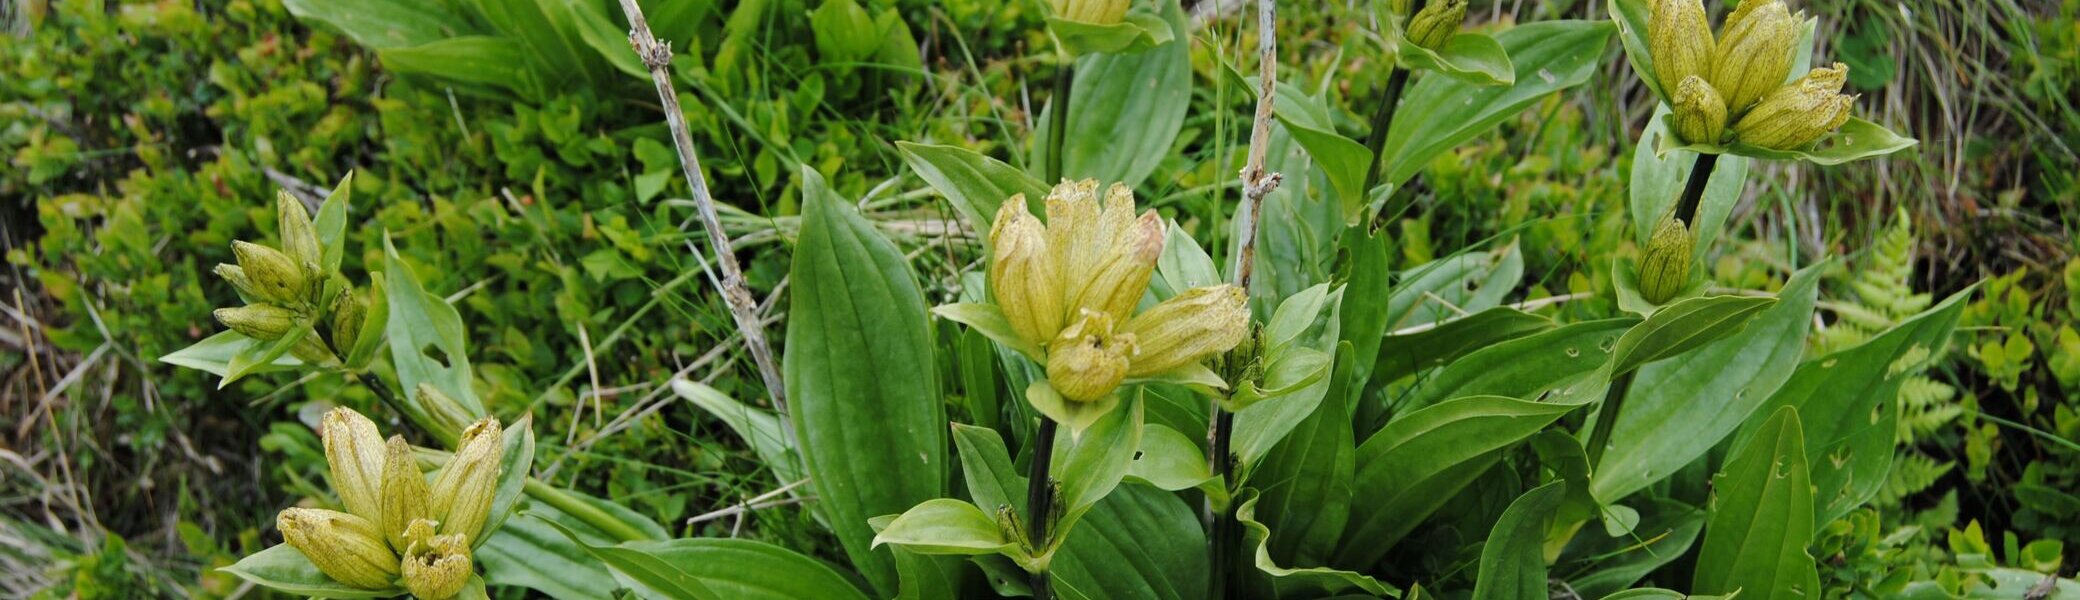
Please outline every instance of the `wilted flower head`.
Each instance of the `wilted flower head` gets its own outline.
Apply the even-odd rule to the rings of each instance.
[[[416,536],[401,562],[402,579],[406,589],[421,600],[445,600],[457,596],[473,573],[471,551],[467,536],[457,534]],[[422,533],[424,527],[414,533]]]
[[[1151,210],[1136,216],[1131,188],[1115,183],[1100,197],[1096,180],[1065,181],[1053,189],[1046,200],[1048,222],[1043,225],[1028,211],[1022,195],[1007,200],[998,212],[991,231],[992,259],[988,274],[989,291],[1014,332],[1041,356],[1033,357],[1047,367],[1050,382],[1064,397],[1081,403],[1103,398],[1127,377],[1150,376],[1183,367],[1233,347],[1247,328],[1246,300],[1237,287],[1221,286],[1187,291],[1136,316],[1136,311],[1163,252],[1165,223]],[[1152,343],[1136,339],[1142,335],[1156,335]],[[1204,331],[1199,334],[1183,334],[1185,328]]]

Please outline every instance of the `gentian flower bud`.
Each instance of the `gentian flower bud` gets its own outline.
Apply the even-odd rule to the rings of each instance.
[[[295,311],[270,304],[251,304],[244,306],[216,309],[212,314],[218,321],[227,327],[247,337],[262,341],[269,342],[279,339],[295,326],[299,314]]]
[[[1066,20],[1095,25],[1112,25],[1122,22],[1131,4],[1130,0],[1049,0],[1049,4],[1053,11],[1055,17]]]
[[[1653,0],[1649,22],[1648,41],[1656,79],[1665,94],[1677,95],[1679,86],[1689,77],[1707,77],[1711,74],[1714,40],[1701,0]]]
[[[1129,375],[1136,377],[1152,376],[1179,368],[1232,349],[1248,334],[1249,318],[1246,295],[1234,284],[1189,289],[1149,309],[1127,324],[1127,331],[1136,341],[1139,351],[1133,358]]]
[[[1688,283],[1691,266],[1694,237],[1682,220],[1670,215],[1663,218],[1657,226],[1650,240],[1639,270],[1639,291],[1644,299],[1655,304],[1662,304],[1675,297]]]
[[[440,522],[440,532],[445,535],[459,534],[477,540],[489,515],[494,499],[502,465],[503,435],[497,418],[487,417],[473,424],[462,432],[455,453],[439,473],[432,487],[428,509]]]
[[[287,255],[272,248],[240,241],[233,241],[233,251],[239,266],[261,300],[287,306],[301,306],[310,304],[308,281],[301,267]]]
[[[1673,115],[1674,133],[1686,143],[1718,144],[1723,135],[1727,118],[1725,105],[1719,94],[1703,78],[1693,75],[1684,79],[1674,92],[1671,104]]]
[[[402,552],[410,547],[405,533],[412,521],[426,519],[430,514],[428,509],[429,493],[424,475],[419,468],[411,447],[401,436],[393,436],[387,441],[384,465],[380,525],[386,540],[393,549]]]
[[[1406,38],[1419,46],[1433,50],[1441,49],[1449,39],[1458,33],[1463,23],[1467,8],[1467,0],[1432,0],[1411,19],[1407,27]]]
[[[1728,16],[1713,52],[1713,64],[1709,82],[1722,96],[1731,115],[1743,115],[1766,95],[1780,87],[1788,76],[1792,63],[1792,51],[1799,38],[1802,17],[1792,15],[1781,0],[1746,0]]]
[[[373,523],[356,515],[329,510],[306,508],[289,508],[278,513],[277,526],[290,546],[300,552],[322,573],[341,584],[364,589],[381,589],[390,587],[399,573],[400,568],[397,556],[385,544]]]
[[[374,422],[354,410],[342,407],[328,412],[322,420],[321,434],[333,487],[348,511],[372,522],[381,522],[381,488],[385,457],[385,444]]]

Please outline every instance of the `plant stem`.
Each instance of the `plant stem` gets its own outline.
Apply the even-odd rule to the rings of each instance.
[[[1033,441],[1033,453],[1031,457],[1028,475],[1028,523],[1029,539],[1037,551],[1046,552],[1051,546],[1049,538],[1049,522],[1054,496],[1050,471],[1054,441],[1058,426],[1052,419],[1043,416]],[[1029,583],[1036,600],[1052,600],[1051,577],[1047,569],[1043,568],[1030,574]]]
[[[1591,436],[1585,448],[1592,473],[1597,473],[1603,456],[1608,445],[1624,400],[1636,371],[1628,371],[1613,381],[1607,390],[1606,395],[1595,414]]]
[[[1696,214],[1700,206],[1703,192],[1716,165],[1718,154],[1700,154],[1695,161],[1675,211],[1675,218],[1681,221],[1687,226],[1694,227]]]
[[[1237,598],[1241,592],[1238,586],[1233,585],[1235,568],[1233,560],[1237,553],[1239,527],[1234,517],[1234,508],[1231,504],[1216,511],[1212,507],[1213,500],[1209,498],[1207,508],[1213,515],[1209,540],[1209,557],[1211,569],[1209,584],[1210,598],[1223,599]],[[1212,456],[1215,479],[1228,487],[1231,499],[1234,493],[1233,486],[1234,458],[1231,450],[1235,413],[1219,409],[1217,405],[1212,427]]]
[[[1380,183],[1384,164],[1384,144],[1394,118],[1399,102],[1408,82],[1409,70],[1396,68],[1390,76],[1373,116],[1373,127],[1367,139],[1367,146],[1373,155],[1359,192],[1367,195],[1366,201],[1370,200],[1371,190]],[[1394,214],[1393,207],[1383,201],[1380,210],[1375,219],[1376,223],[1383,222]]]
[[[1065,144],[1071,94],[1075,72],[1073,58],[1066,58],[1057,68],[1051,100],[1054,109],[1048,133],[1048,151],[1045,162],[1043,184],[1051,187],[1064,177],[1063,166],[1063,148]]]
[[[781,373],[766,337],[764,327],[757,314],[757,302],[745,287],[743,275],[716,210],[704,176],[668,70],[671,53],[670,46],[657,42],[636,0],[621,0],[620,5],[630,25],[629,41],[652,76],[692,196],[722,276],[716,283],[770,394],[774,409],[784,417],[787,411],[786,393]],[[791,430],[783,427],[783,436],[791,437]]]
[[[560,489],[530,477],[524,483],[523,490],[528,495],[598,529],[619,541],[638,541],[654,539],[650,535]]]

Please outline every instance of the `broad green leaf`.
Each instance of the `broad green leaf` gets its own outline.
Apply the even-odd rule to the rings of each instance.
[[[1222,284],[1219,270],[1204,249],[1180,226],[1173,220],[1167,224],[1163,252],[1158,258],[1157,275],[1151,282],[1159,300],[1167,299],[1192,288]]]
[[[1647,39],[1651,14],[1650,0],[1608,0],[1607,7],[1632,71],[1653,93],[1657,101],[1671,97],[1662,87],[1654,74],[1653,59]]]
[[[376,50],[420,45],[441,40],[460,33],[465,34],[474,32],[467,19],[448,10],[449,4],[411,0],[284,0],[283,6],[299,19],[320,21],[337,29],[361,45]]]
[[[1084,524],[1072,531],[1055,556],[1051,569],[1058,587],[1106,591],[1113,598],[1148,600],[1197,600],[1205,597],[1206,569],[1205,537],[1196,513],[1174,494],[1142,485],[1128,484],[1119,486],[1084,515]],[[1011,460],[1000,437],[992,430],[955,424],[955,440],[961,451],[963,472],[972,497],[983,507],[1009,506],[1026,516],[1026,480]]]
[[[282,357],[290,354],[291,349],[304,339],[316,336],[309,317],[299,317],[288,333],[273,341],[261,342],[257,341],[242,348],[231,356],[226,368],[226,372],[218,384],[218,389],[222,389],[231,383],[270,366]]]
[[[1596,70],[1614,26],[1601,21],[1548,21],[1521,25],[1495,35],[1515,69],[1513,86],[1479,86],[1451,77],[1423,77],[1410,87],[1397,113],[1385,143],[1385,184],[1396,187],[1410,179],[1433,158],[1558,91],[1585,83]]]
[[[1294,295],[1279,306],[1262,330],[1266,356],[1265,374],[1261,389],[1250,382],[1240,383],[1229,404],[1243,404],[1237,412],[1231,447],[1241,471],[1246,473],[1298,424],[1312,414],[1328,393],[1331,385],[1328,377],[1341,323],[1339,312],[1344,290],[1321,284]]]
[[[632,589],[645,598],[664,600],[719,600],[724,598],[691,574],[660,557],[644,551],[620,546],[600,546],[585,542],[576,533],[553,521],[537,518],[540,522],[568,537],[577,547],[607,566],[621,585]]]
[[[1057,429],[1051,459],[1052,475],[1058,482],[1063,513],[1056,525],[1055,536],[1069,532],[1082,515],[1118,486],[1129,470],[1143,435],[1143,404],[1136,395],[1124,400],[1122,406],[1100,418],[1088,428],[1076,434],[1066,427]]]
[[[483,416],[486,412],[472,385],[472,370],[460,315],[442,297],[425,290],[414,270],[404,261],[387,235],[385,239],[385,287],[390,315],[386,328],[390,344],[392,361],[401,389],[409,394],[421,384],[428,384],[456,400],[474,416]]]
[[[1339,327],[1339,336],[1353,347],[1353,370],[1346,403],[1355,404],[1366,387],[1364,383],[1372,380],[1376,361],[1381,355],[1388,319],[1393,276],[1388,246],[1392,243],[1388,235],[1372,231],[1368,224],[1345,228],[1338,240],[1339,254],[1347,258],[1343,263],[1344,268],[1336,277],[1345,282],[1344,300],[1340,308],[1342,322]]]
[[[1669,134],[1668,125],[1660,116],[1668,113],[1668,106],[1662,105],[1648,122],[1633,153],[1631,177],[1628,187],[1630,214],[1637,244],[1644,248],[1660,219],[1673,211],[1698,157],[1697,153],[1686,151],[1659,152],[1657,148]],[[1709,249],[1723,229],[1725,220],[1740,199],[1751,161],[1745,157],[1722,155],[1717,160],[1701,197],[1694,222],[1688,224],[1696,238],[1694,247],[1700,250]]]
[[[606,546],[618,543],[618,539],[545,503],[526,498],[523,518],[509,519],[473,554],[491,585],[529,588],[559,599],[590,600],[607,600],[618,585],[615,577],[606,566],[580,547],[568,534],[550,525],[551,521],[587,544]],[[618,504],[566,490],[565,494],[587,506],[630,525],[655,540],[670,537],[660,526]]]
[[[1898,415],[1897,398],[1902,382],[1916,371],[1908,363],[1940,355],[1953,332],[1972,289],[1966,289],[1860,345],[1804,363],[1761,409],[1772,412],[1779,407],[1796,407],[1806,425],[1804,443],[1813,459],[1811,470],[1818,510],[1814,524],[1823,527],[1868,502],[1885,482],[1891,470]],[[1745,432],[1736,439],[1752,437],[1753,432]]]
[[[351,188],[355,172],[349,171],[322,203],[314,219],[314,225],[321,247],[321,268],[328,278],[337,274],[344,254],[346,221],[351,201]]]
[[[959,562],[943,560],[897,547],[892,549],[895,555],[900,587],[900,593],[892,600],[951,600],[957,598],[965,571]],[[810,595],[793,597],[824,597],[828,596]]]
[[[1564,431],[1553,429],[1539,432],[1530,438],[1529,445],[1537,456],[1541,467],[1553,473],[1552,479],[1567,483],[1565,499],[1555,510],[1553,517],[1554,529],[1574,526],[1597,516],[1600,507],[1591,494],[1589,486],[1590,468],[1586,453],[1580,441]]]
[[[1332,594],[1354,588],[1379,597],[1399,595],[1399,590],[1372,577],[1356,572],[1323,567],[1282,567],[1277,564],[1268,545],[1271,533],[1268,527],[1257,519],[1257,506],[1261,497],[1252,490],[1245,492],[1234,516],[1244,529],[1244,544],[1252,550],[1256,568],[1271,578],[1271,586],[1282,596],[1288,593],[1303,594]]]
[[[1416,333],[1388,336],[1381,343],[1372,375],[1387,383],[1427,369],[1446,365],[1472,352],[1502,342],[1550,330],[1555,326],[1551,319],[1504,307],[1495,307],[1474,314],[1440,323],[1433,327]]]
[[[756,453],[762,465],[772,470],[781,483],[791,483],[802,479],[798,462],[799,458],[790,446],[784,423],[770,411],[741,403],[707,385],[687,379],[673,379],[669,385],[677,395],[723,421]]]
[[[1635,324],[1637,320],[1621,318],[1577,323],[1495,344],[1467,354],[1424,379],[1403,403],[1400,410],[1417,410],[1451,398],[1478,395],[1493,395],[1528,398],[1548,390],[1567,388],[1559,397],[1576,402],[1602,397],[1600,386],[1567,384],[1604,367],[1621,335]],[[1395,348],[1383,348],[1382,353],[1396,352]]]
[[[515,43],[522,51],[521,64],[529,64],[543,76],[545,84],[578,84],[598,86],[609,79],[610,68],[596,50],[586,42],[575,12],[582,10],[567,0],[480,0],[474,4],[501,38]]]
[[[1271,559],[1278,564],[1325,564],[1349,518],[1356,449],[1347,403],[1348,390],[1358,384],[1352,378],[1358,362],[1351,359],[1351,344],[1347,341],[1340,343],[1324,399],[1247,474],[1260,490],[1261,519],[1266,527],[1280,532],[1265,541]]]
[[[260,586],[286,594],[317,598],[380,598],[400,594],[403,590],[366,590],[349,586],[333,581],[322,573],[301,553],[287,544],[279,544],[245,557],[232,565],[221,569]]]
[[[1189,44],[1174,41],[1141,52],[1126,54],[1091,54],[1077,59],[1070,98],[1062,164],[1064,176],[1073,179],[1094,178],[1105,184],[1119,182],[1134,188],[1149,176],[1168,153],[1181,128],[1190,103],[1192,81]],[[1034,164],[1046,164],[1046,135],[1058,119],[1059,106],[1048,106],[1047,130],[1035,133]],[[1175,3],[1165,2],[1163,17],[1172,29],[1174,38],[1183,39],[1187,30],[1183,10]]]
[[[1016,195],[1023,194],[1029,204],[1037,205],[1043,201],[1049,190],[1048,186],[1014,167],[965,148],[909,142],[897,142],[897,149],[910,168],[950,202],[956,211],[974,231],[987,232],[1001,203]]]
[[[1403,272],[1388,301],[1386,332],[1390,333],[1412,327],[1434,323],[1496,307],[1507,293],[1517,286],[1523,276],[1523,254],[1518,244],[1513,243],[1489,252],[1469,251],[1433,261]]]
[[[1700,594],[1726,594],[1738,591],[1741,597],[1769,600],[1816,597],[1820,591],[1816,561],[1805,550],[1814,529],[1814,504],[1798,410],[1788,406],[1779,409],[1744,447],[1733,455],[1714,481],[1712,506],[1699,556],[1692,590]]]
[[[1040,349],[1015,331],[1000,307],[994,304],[963,302],[932,307],[931,312],[939,316],[962,324],[998,343],[1031,359],[1038,360],[1041,355]]]
[[[942,498],[927,501],[909,509],[887,524],[872,541],[875,546],[890,544],[923,554],[975,555],[1003,553],[1017,548],[1017,544],[1006,537],[994,516],[965,501]]]
[[[1412,43],[1400,37],[1400,29],[1389,27],[1382,33],[1394,45],[1399,64],[1404,68],[1437,72],[1475,86],[1509,86],[1515,83],[1516,77],[1509,55],[1496,39],[1482,34],[1469,32],[1456,34],[1445,42],[1445,46],[1434,51]]]
[[[1333,565],[1364,571],[1379,561],[1393,545],[1495,463],[1501,452],[1549,425],[1581,404],[1543,403],[1496,396],[1472,396],[1450,400],[1398,416],[1357,449],[1353,497],[1367,500],[1353,503],[1351,518]]]
[[[1127,391],[1118,391],[1089,402],[1072,401],[1061,395],[1045,377],[1043,373],[1036,373],[1034,378],[1026,388],[1024,396],[1028,405],[1045,417],[1059,423],[1068,435],[1078,436],[1105,417],[1114,413],[1120,404],[1120,396]],[[1040,366],[1029,367],[1038,372]]]
[[[2041,597],[2047,600],[2064,600],[2080,596],[2080,582],[2070,578],[2051,578],[2034,571],[2012,568],[1983,569],[1973,573],[1984,577],[1966,584],[1964,598],[1968,600],[2006,600],[2027,599],[2031,590],[2044,586],[2050,578],[2049,594]],[[1920,581],[1909,584],[1897,600],[1954,600],[1959,597],[1944,589],[1942,581]]]
[[[384,340],[389,319],[389,299],[383,277],[380,272],[370,273],[370,287],[362,327],[356,335],[353,347],[347,351],[344,361],[346,368],[354,370],[364,369],[374,359]]]
[[[1548,591],[1547,570],[1543,553],[1543,544],[1548,522],[1567,496],[1567,482],[1556,481],[1528,491],[1511,503],[1494,526],[1481,551],[1477,581],[1473,596],[1474,600],[1505,600],[1544,597]]]
[[[1596,497],[1604,503],[1615,502],[1667,476],[1696,459],[1729,435],[1790,376],[1805,346],[1823,263],[1800,270],[1778,293],[1779,302],[1754,318],[1743,331],[1693,350],[1684,360],[1648,364],[1636,371],[1593,483]]]
[[[526,48],[508,37],[470,35],[450,38],[413,46],[378,49],[377,54],[386,70],[401,75],[430,77],[457,90],[485,97],[499,98],[509,94],[523,99],[541,96],[545,84],[536,70],[530,67]]]
[[[1127,481],[1143,483],[1168,491],[1177,491],[1196,487],[1213,479],[1209,464],[1200,448],[1192,438],[1172,428],[1155,424],[1147,424],[1144,428],[1138,451],[1132,459],[1127,474]]]
[[[650,76],[646,66],[634,50],[629,38],[629,29],[607,14],[609,3],[595,2],[560,2],[554,10],[568,11],[562,18],[568,19],[580,38],[613,68],[632,77],[648,80]]]
[[[622,548],[647,554],[699,581],[720,598],[751,600],[788,600],[808,598],[839,600],[867,600],[866,596],[842,575],[823,562],[788,549],[765,542],[743,539],[715,538],[686,538],[663,541],[625,543]]]
[[[532,474],[532,465],[535,454],[535,439],[532,429],[532,415],[527,415],[504,428],[502,436],[501,471],[495,491],[493,504],[487,520],[481,531],[486,532],[473,542],[473,547],[480,547],[493,536],[514,512],[524,490],[525,484]]]
[[[1123,53],[1140,52],[1170,42],[1175,36],[1169,24],[1162,18],[1146,12],[1134,12],[1121,22],[1107,25],[1101,25],[1051,17],[1046,18],[1050,31],[1066,53],[1072,56],[1099,53]]]
[[[947,481],[946,428],[925,301],[902,252],[847,203],[825,188],[819,175],[804,168],[803,218],[790,272],[791,290],[783,368],[795,436],[822,510],[854,564],[881,595],[893,595],[897,586],[892,555],[870,549],[874,534],[866,519],[896,513],[944,494]]]
[[[1583,527],[1569,544],[1556,567],[1571,570],[1587,568],[1590,572],[1567,581],[1583,598],[1606,597],[1631,586],[1652,572],[1688,553],[1700,534],[1705,520],[1704,510],[1670,499],[1654,498],[1640,503],[1640,521],[1629,535],[1613,536],[1600,527]]]
[[[1657,311],[1620,337],[1613,351],[1612,376],[1620,376],[1644,364],[1679,355],[1738,332],[1758,313],[1777,303],[1776,298],[1727,295],[1695,298],[1675,303]]]
[[[159,357],[161,362],[203,371],[222,377],[229,373],[231,359],[257,345],[256,341],[234,331],[225,330],[172,353]],[[292,369],[305,364],[294,356],[283,354],[263,366],[254,368],[248,373],[259,373]]]

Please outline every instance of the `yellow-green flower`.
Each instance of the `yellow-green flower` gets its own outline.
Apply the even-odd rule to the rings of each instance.
[[[1726,19],[1713,53],[1713,66],[1709,81],[1725,100],[1731,114],[1743,114],[1763,97],[1782,85],[1789,75],[1803,15],[1793,15],[1781,0],[1750,0],[1741,3]]]
[[[1449,39],[1457,34],[1463,22],[1468,6],[1467,0],[1432,0],[1410,20],[1406,32],[1406,38],[1413,43],[1424,48],[1435,50],[1442,48]]]
[[[353,514],[321,509],[303,508],[289,508],[279,513],[277,524],[287,543],[301,553],[326,576],[345,585],[367,589],[389,588],[399,573],[399,558],[388,548],[374,524],[367,519]]]
[[[482,527],[488,517],[500,474],[503,449],[503,436],[498,419],[487,417],[473,424],[462,432],[455,454],[439,473],[432,487],[428,509],[441,520],[440,533],[445,534],[460,534],[472,540],[478,539]]]
[[[1000,208],[991,229],[992,258],[988,273],[989,290],[1009,326],[1047,370],[1049,382],[1064,399],[1089,403],[1106,397],[1128,377],[1151,377],[1182,368],[1233,347],[1247,330],[1246,299],[1239,289],[1226,285],[1189,290],[1136,315],[1163,250],[1166,225],[1152,210],[1136,216],[1131,188],[1115,184],[1099,196],[1097,180],[1065,181],[1053,189],[1046,200],[1047,223],[1043,225],[1027,211],[1024,197],[1015,195]]]
[[[1094,25],[1112,25],[1122,22],[1131,4],[1130,0],[1049,0],[1048,4],[1056,18]]]
[[[1677,87],[1690,77],[1710,77],[1714,40],[1701,0],[1655,0],[1651,7],[1648,38],[1655,77],[1666,93],[1677,94]]]
[[[1792,150],[1808,147],[1846,122],[1853,106],[1854,97],[1839,93],[1846,78],[1847,66],[1837,62],[1832,67],[1815,69],[1798,81],[1777,89],[1733,126],[1737,141],[1750,145],[1780,150]]]
[[[1671,104],[1675,134],[1686,143],[1718,144],[1722,138],[1727,120],[1727,110],[1722,98],[1703,78],[1693,75],[1684,79],[1675,91]]]
[[[456,596],[467,582],[473,572],[471,552],[467,537],[459,534],[427,536],[413,542],[400,563],[404,587],[420,600],[447,600]]]

